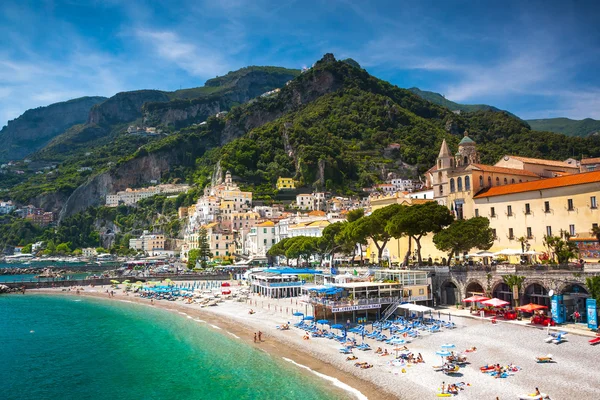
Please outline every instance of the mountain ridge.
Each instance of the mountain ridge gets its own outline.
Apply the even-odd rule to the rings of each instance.
[[[591,135],[596,135],[600,134],[600,120],[595,120],[590,118],[586,118],[581,120],[577,120],[561,117],[557,118],[535,119],[526,120],[532,128],[532,129],[560,133],[570,136],[576,136],[583,137]]]

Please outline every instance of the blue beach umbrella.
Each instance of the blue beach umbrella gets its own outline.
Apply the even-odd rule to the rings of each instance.
[[[442,357],[442,362],[444,357],[447,357],[451,355],[451,353],[445,350],[441,350],[443,351],[437,351],[436,354]]]
[[[311,321],[314,320],[314,317],[311,316],[307,316],[303,318],[303,320],[307,320]]]
[[[335,324],[330,326],[332,327],[330,328],[335,329],[344,329],[344,326],[340,324]]]
[[[322,320],[318,320],[317,323],[324,325],[329,324],[329,321],[324,319],[320,319]]]
[[[293,316],[303,316],[304,314],[300,312],[295,312],[294,311]]]
[[[440,348],[447,349],[453,348],[457,347],[453,344],[444,344],[440,346],[442,347]]]
[[[392,339],[390,342],[390,344],[398,345],[402,344],[406,344],[406,341],[404,339],[396,338],[397,339]]]

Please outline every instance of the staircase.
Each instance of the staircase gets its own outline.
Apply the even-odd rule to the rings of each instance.
[[[396,301],[388,306],[384,311],[381,321],[385,321],[394,313],[397,308],[402,302],[402,298],[400,296]]]

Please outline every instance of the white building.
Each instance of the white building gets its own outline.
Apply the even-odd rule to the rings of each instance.
[[[147,231],[144,231],[142,237],[130,239],[129,247],[136,250],[145,252],[150,255],[159,255],[165,253],[165,238],[163,234],[151,234]]]
[[[246,243],[245,250],[247,255],[254,257],[265,257],[270,248],[279,241],[278,229],[276,228],[276,224],[272,221],[265,221],[250,229],[249,233],[246,236]]]
[[[82,256],[85,258],[92,258],[96,256],[97,254],[97,252],[95,248],[87,247],[89,248],[83,248],[82,251]]]
[[[5,201],[1,202],[0,203],[0,214],[7,214],[11,213],[15,208],[15,206],[11,201],[3,202]]]
[[[408,194],[409,197],[415,199],[426,199],[433,200],[434,196],[434,192],[432,188],[428,189],[424,189],[419,191],[412,192]]]
[[[108,195],[106,197],[106,205],[110,207],[115,207],[122,204],[125,205],[132,205],[143,199],[151,197],[160,194],[171,194],[185,192],[190,188],[189,185],[184,185],[167,184],[163,185],[153,186],[147,188],[135,189],[128,188],[124,191],[117,192],[116,194]]]

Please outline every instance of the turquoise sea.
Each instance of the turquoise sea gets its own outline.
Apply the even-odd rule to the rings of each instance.
[[[28,295],[0,295],[0,376],[2,399],[36,400],[57,399],[278,399],[341,399],[350,397],[349,392],[342,392],[327,381],[305,371],[211,327],[180,315],[176,313],[136,304],[70,296]]]

